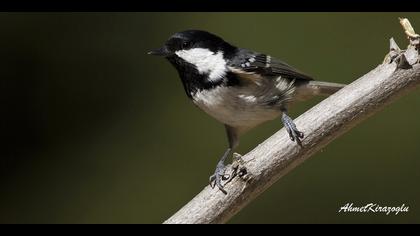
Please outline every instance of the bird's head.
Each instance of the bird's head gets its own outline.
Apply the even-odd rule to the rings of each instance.
[[[180,71],[184,70],[187,68],[196,70],[200,74],[204,74],[208,75],[210,80],[219,78],[224,75],[226,67],[226,58],[233,54],[237,48],[228,43],[218,36],[208,32],[200,30],[188,30],[176,33],[170,37],[162,47],[158,49],[149,52],[150,55],[162,56],[166,58]]]
[[[153,50],[148,53],[151,55],[155,55],[159,56],[170,57],[179,56],[180,53],[198,49],[205,50],[215,53],[219,51],[229,51],[233,47],[218,36],[208,32],[200,30],[187,30],[180,32],[176,33],[169,38],[161,48]]]

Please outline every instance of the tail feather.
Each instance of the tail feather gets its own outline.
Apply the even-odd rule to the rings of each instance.
[[[335,83],[328,82],[318,81],[309,81],[308,86],[312,89],[319,95],[329,96],[329,95],[333,94],[347,85],[343,84]]]
[[[318,81],[311,80],[313,81],[309,81],[302,83],[296,85],[296,93],[295,95],[298,100],[306,100],[314,96],[328,96],[335,93],[336,92],[347,85],[343,84],[335,83],[328,82]]]

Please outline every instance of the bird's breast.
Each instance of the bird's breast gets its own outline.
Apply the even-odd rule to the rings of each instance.
[[[277,106],[268,105],[268,101],[275,99],[278,94],[271,91],[273,89],[267,88],[262,88],[257,86],[237,87],[219,86],[208,90],[200,90],[193,95],[193,102],[200,108],[218,121],[233,127],[251,128],[266,121],[276,118],[281,113]]]

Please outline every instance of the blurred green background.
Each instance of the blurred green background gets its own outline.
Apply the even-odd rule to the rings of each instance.
[[[389,38],[393,36],[402,48],[406,47],[407,41],[398,22],[398,17],[408,17],[416,29],[420,31],[419,13],[0,13],[0,101],[1,107],[0,130],[2,138],[0,153],[0,223],[160,223],[173,214],[204,187],[226,145],[224,127],[192,105],[185,95],[176,71],[162,58],[147,56],[146,51],[159,47],[173,33],[190,28],[207,30],[216,33],[235,45],[265,52],[282,59],[320,80],[349,83],[381,63],[389,47]],[[279,181],[232,219],[229,223],[409,223],[420,222],[420,191],[418,181],[420,177],[419,119],[420,95],[418,89],[386,108],[338,139]],[[372,202],[387,206],[409,205],[411,211],[394,216],[381,213],[357,214],[338,213],[339,208],[345,204],[365,205]],[[272,121],[243,136],[238,152],[245,153],[282,127],[281,121]],[[292,107],[291,116],[296,117],[323,99],[317,99]]]

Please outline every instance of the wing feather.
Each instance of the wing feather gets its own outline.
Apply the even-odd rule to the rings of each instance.
[[[292,80],[313,80],[312,77],[304,73],[282,61],[272,57],[269,55],[253,52],[248,50],[242,49],[237,54],[234,60],[229,63],[229,67],[235,73],[239,74],[246,75],[246,77],[251,77],[250,74],[255,76],[251,76],[256,79],[268,76],[276,77],[280,76],[288,78]]]

